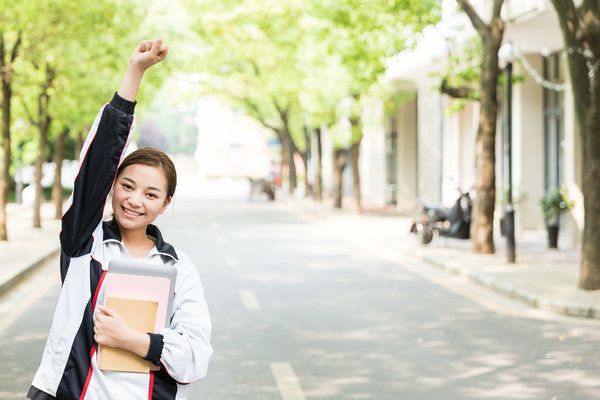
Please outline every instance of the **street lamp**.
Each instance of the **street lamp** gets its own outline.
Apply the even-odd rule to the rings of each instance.
[[[506,144],[508,181],[507,202],[505,209],[505,233],[507,244],[507,261],[510,263],[515,263],[515,257],[514,212],[512,194],[512,64],[515,58],[515,49],[511,41],[506,41],[499,50],[498,55],[499,59],[505,64],[507,94],[506,92],[507,108],[507,119],[506,123],[507,129],[507,142]]]

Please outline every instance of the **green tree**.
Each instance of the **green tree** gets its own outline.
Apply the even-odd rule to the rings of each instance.
[[[582,143],[582,168],[583,174],[582,189],[584,200],[585,223],[583,233],[583,242],[579,281],[578,286],[583,289],[596,290],[600,289],[600,125],[600,12],[597,1],[587,0],[575,2],[571,0],[552,0],[560,22],[567,54],[568,65],[574,96],[575,113]]]
[[[352,150],[355,175],[355,197],[360,205],[360,182],[358,172],[358,153],[361,137],[361,99],[385,72],[385,60],[403,48],[411,35],[437,19],[438,0],[411,2],[406,0],[361,2],[356,0],[338,1],[306,1],[292,0],[277,2],[265,0],[260,2],[232,1],[199,4],[201,20],[196,26],[207,44],[201,51],[205,56],[201,66],[211,71],[209,81],[212,89],[240,102],[249,113],[275,132],[282,144],[282,159],[287,162],[293,153],[300,153],[306,164],[306,145],[310,139],[307,132],[320,132],[321,124],[334,125],[344,111],[350,120],[354,137],[347,145]],[[324,77],[332,76],[331,71],[340,72],[341,79],[334,80],[337,84],[329,94],[324,94],[320,87],[328,86]],[[341,110],[340,103],[343,98],[353,99],[351,110]],[[294,165],[290,162],[290,185],[293,190]]]
[[[385,73],[387,59],[410,46],[416,34],[426,27],[438,21],[440,14],[440,1],[430,0],[417,2],[404,0],[378,0],[367,2],[356,0],[334,1],[315,1],[311,2],[312,14],[323,21],[317,32],[317,40],[329,43],[329,52],[337,54],[349,78],[343,94],[350,102],[349,110],[346,110],[352,133],[348,144],[353,175],[353,187],[354,197],[358,210],[362,210],[359,168],[359,153],[362,135],[364,105],[375,91]],[[336,175],[341,174],[342,169],[346,164],[344,151],[335,151],[337,170]],[[341,206],[341,198],[334,200],[335,206]]]
[[[201,3],[200,20],[196,25],[198,33],[205,45],[198,65],[206,74],[204,85],[208,93],[219,94],[235,108],[242,107],[246,113],[271,130],[281,142],[282,169],[287,166],[290,193],[296,188],[296,175],[293,154],[298,152],[306,165],[305,143],[299,101],[299,94],[304,73],[300,68],[298,46],[304,36],[299,22],[304,15],[302,1],[273,2],[269,1],[219,1]]]
[[[347,71],[343,66],[339,54],[329,53],[329,43],[324,41],[316,40],[316,36],[311,35],[301,43],[300,52],[305,56],[299,61],[302,63],[301,68],[305,73],[302,85],[303,89],[299,96],[300,104],[308,130],[314,135],[316,147],[314,164],[313,191],[313,196],[316,201],[322,201],[323,197],[322,188],[322,159],[323,155],[322,142],[322,130],[336,126],[340,115],[340,105],[347,92],[350,81]],[[340,201],[339,207],[341,207],[341,178],[345,163],[343,147],[348,145],[334,134],[334,141],[337,151],[332,156],[340,162],[334,165],[336,198]]]
[[[20,98],[24,112],[31,125],[35,127],[38,133],[38,153],[35,165],[35,193],[33,227],[41,227],[40,208],[43,196],[41,183],[43,163],[47,160],[48,144],[56,116],[60,113],[54,105],[57,97],[63,92],[72,79],[72,73],[88,59],[92,62],[101,62],[103,51],[92,53],[92,49],[104,45],[94,32],[115,29],[114,34],[123,32],[111,22],[116,14],[114,10],[115,4],[112,0],[98,1],[92,3],[83,1],[58,0],[51,2],[36,2],[32,9],[28,23],[36,28],[27,30],[24,35],[24,48],[26,55],[22,71],[22,83]],[[63,136],[70,131],[64,128],[60,130],[56,143],[60,146],[56,149],[57,174],[61,172],[62,159],[58,164],[62,151],[60,145],[65,141]],[[57,188],[53,194],[60,196],[62,189],[59,181],[54,183]],[[94,46],[84,47],[91,42]]]

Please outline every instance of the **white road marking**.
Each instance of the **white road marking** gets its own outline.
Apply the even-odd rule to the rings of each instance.
[[[53,274],[42,282],[35,290],[31,291],[29,295],[25,297],[14,306],[0,321],[0,338],[7,329],[33,306],[41,298],[51,289],[56,287],[58,279],[58,274]]]
[[[259,310],[260,308],[260,304],[255,294],[252,290],[244,289],[245,290],[240,290],[239,293],[241,300],[244,306],[247,310]]]
[[[284,362],[279,362],[277,363],[270,363],[270,368],[278,389],[281,396],[282,400],[306,400],[305,395],[299,383],[298,377],[296,376],[290,363]]]

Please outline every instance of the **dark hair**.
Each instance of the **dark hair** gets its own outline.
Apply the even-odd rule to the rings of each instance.
[[[175,167],[171,159],[163,152],[157,149],[149,147],[143,147],[129,154],[123,161],[118,168],[116,175],[117,179],[124,169],[130,165],[139,164],[160,168],[163,170],[167,181],[167,198],[171,198],[175,191],[177,183],[177,175]]]

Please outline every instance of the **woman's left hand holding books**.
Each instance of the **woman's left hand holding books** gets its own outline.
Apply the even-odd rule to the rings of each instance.
[[[132,352],[144,358],[148,353],[150,342],[150,338],[148,334],[136,331],[128,327],[125,321],[118,313],[106,306],[97,305],[96,320],[94,327],[94,338],[97,343],[104,346],[121,348]]]

